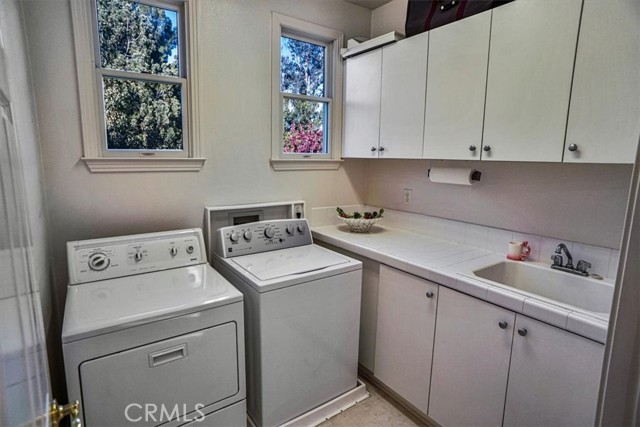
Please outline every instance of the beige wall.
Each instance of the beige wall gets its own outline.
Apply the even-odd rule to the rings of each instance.
[[[271,144],[271,51],[270,40],[272,11],[315,22],[345,32],[345,39],[370,32],[370,11],[338,0],[203,0],[199,42],[200,79],[201,85],[203,151],[208,160],[200,173],[137,173],[91,174],[81,160],[82,146],[70,7],[68,0],[30,1],[24,2],[44,164],[45,189],[49,202],[53,248],[53,271],[61,310],[65,298],[67,278],[65,242],[73,240],[201,226],[204,206],[297,199],[305,199],[310,207],[334,204],[362,203],[364,191],[364,161],[348,161],[337,171],[274,172],[269,163]]]
[[[367,176],[367,203],[407,211],[556,238],[619,249],[632,170],[632,165],[584,165],[574,164],[481,162],[410,160],[369,160]],[[482,172],[482,180],[472,186],[463,186],[431,183],[427,177],[427,169],[436,166],[474,168]],[[412,203],[408,206],[403,203],[403,191],[406,187],[412,189]]]
[[[395,31],[401,34],[405,34],[405,25],[408,0],[393,0],[388,3],[372,11],[371,20],[371,38],[374,38],[392,31]]]

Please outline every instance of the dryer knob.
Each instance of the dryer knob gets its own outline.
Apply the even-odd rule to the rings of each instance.
[[[298,232],[303,233],[305,232],[306,228],[304,224],[299,224],[297,228]]]
[[[177,255],[178,251],[179,250],[175,247],[171,247],[170,252],[170,254],[172,257]]]
[[[143,258],[143,254],[140,252],[136,252],[134,255],[134,260],[137,262],[141,261]]]
[[[286,231],[288,235],[293,235],[294,233],[294,226],[290,224],[286,226]]]
[[[110,261],[106,254],[101,252],[97,252],[90,255],[88,261],[88,265],[91,270],[96,271],[101,271],[106,269],[110,265]]]
[[[264,231],[265,238],[266,237],[270,239],[274,237],[275,233],[274,229],[270,227],[267,227]]]

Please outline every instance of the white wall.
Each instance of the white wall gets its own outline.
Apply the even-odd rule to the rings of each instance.
[[[405,25],[408,1],[409,0],[393,0],[388,3],[372,11],[371,20],[371,38],[374,38],[392,31],[395,31],[401,34],[405,34]]]
[[[139,173],[91,174],[81,160],[82,146],[70,7],[68,0],[30,1],[24,2],[44,164],[45,188],[49,203],[52,231],[54,271],[61,310],[65,299],[67,276],[65,242],[73,240],[201,226],[204,206],[297,199],[305,199],[310,207],[334,204],[350,204],[362,202],[364,193],[364,161],[346,161],[339,171],[273,172],[269,163],[271,144],[271,45],[271,10],[343,31],[346,39],[368,33],[370,28],[370,11],[339,0],[203,0],[199,42],[199,68],[201,86],[203,153],[207,158],[203,171],[196,173]]]
[[[632,165],[585,165],[575,164],[479,162],[412,160],[370,160],[367,169],[367,204],[473,223],[593,245],[619,249],[632,170]],[[431,183],[427,177],[427,170],[433,166],[445,166],[475,168],[483,173],[481,181],[471,186],[462,186]],[[403,204],[403,192],[404,188],[411,188],[413,199],[410,206]]]

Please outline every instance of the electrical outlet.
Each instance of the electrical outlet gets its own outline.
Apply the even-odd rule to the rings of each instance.
[[[403,192],[403,201],[404,205],[409,205],[411,204],[412,196],[412,189],[404,189]]]

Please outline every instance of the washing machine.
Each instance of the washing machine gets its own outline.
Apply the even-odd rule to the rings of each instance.
[[[168,426],[194,425],[230,427],[246,427],[246,403],[243,295],[207,263],[203,235],[200,228],[67,243],[69,279],[62,336],[63,351],[69,399],[80,401],[85,426]]]
[[[359,323],[361,295],[362,263],[314,244],[307,220],[303,218],[265,220],[245,223],[240,212],[232,216],[239,224],[218,228],[216,237],[209,240],[217,243],[213,259],[214,267],[244,294],[247,359],[247,399],[249,419],[257,426],[313,426],[368,396],[365,386],[357,380]]]

